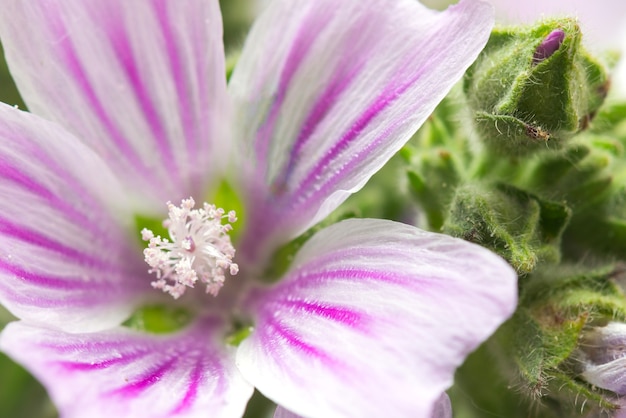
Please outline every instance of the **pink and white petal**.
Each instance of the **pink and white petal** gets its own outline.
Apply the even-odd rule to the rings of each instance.
[[[338,5],[335,0],[304,1],[280,0],[271,3],[257,21],[251,31],[229,85],[236,112],[236,134],[250,167],[243,180],[247,188],[248,247],[239,252],[255,259],[254,249],[269,248],[267,241],[284,241],[295,236],[325,217],[351,194],[356,191],[401,148],[458,80],[486,43],[493,23],[492,6],[476,0],[465,0],[443,12],[432,11],[413,0],[347,0]]]
[[[444,392],[435,403],[431,417],[432,418],[452,418],[453,416],[452,411],[452,407],[450,399],[448,395]]]
[[[159,205],[206,191],[204,182],[213,171],[224,146],[221,129],[227,103],[221,17],[218,2],[202,0],[155,1],[97,0],[1,0],[0,34],[11,71],[30,111],[60,123],[99,153],[116,172],[144,199],[153,199]]]
[[[0,221],[0,303],[20,318],[70,330],[90,330],[107,328],[124,320],[143,293],[152,291],[137,238],[131,235],[134,228],[121,222],[121,217],[132,221],[128,198],[123,194],[122,186],[103,161],[90,149],[62,128],[35,115],[0,104]]]
[[[452,409],[450,400],[445,391],[441,396],[436,402],[434,406],[433,411],[430,418],[452,418]],[[276,409],[274,413],[273,418],[302,418],[302,416],[295,414],[279,405]]]
[[[321,231],[304,245],[284,279],[274,287],[250,298],[256,317],[255,328],[250,337],[242,342],[237,353],[237,364],[243,375],[266,396],[293,413],[309,417],[361,416],[366,417],[395,416],[430,417],[442,393],[451,385],[456,367],[514,311],[517,297],[516,276],[509,264],[484,248],[452,237],[422,231],[410,226],[389,221],[366,219],[354,219],[341,222]]]
[[[444,392],[435,404],[430,418],[452,418],[452,408],[451,404],[450,399],[446,393]],[[293,413],[284,408],[279,405],[276,409],[274,413],[273,418],[302,418],[301,416]]]
[[[71,334],[30,325],[22,321],[10,324],[0,335],[0,349],[26,368],[44,384],[63,418],[97,418],[222,417],[241,417],[254,388],[244,381],[234,364],[234,352],[219,341],[222,323],[214,319],[206,318],[187,329],[174,334],[163,335],[145,334],[122,328],[86,334]]]
[[[297,415],[280,406],[277,406],[274,413],[273,418],[303,418],[299,415]]]

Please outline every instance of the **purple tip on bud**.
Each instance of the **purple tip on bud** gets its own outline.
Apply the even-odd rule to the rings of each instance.
[[[532,64],[535,65],[543,61],[548,58],[556,52],[560,47],[565,37],[565,32],[561,29],[556,29],[551,32],[546,37],[537,48],[534,54]]]

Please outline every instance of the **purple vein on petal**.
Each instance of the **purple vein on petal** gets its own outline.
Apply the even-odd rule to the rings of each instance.
[[[308,19],[300,23],[300,28],[291,47],[280,75],[278,86],[264,123],[260,126],[255,145],[256,156],[257,160],[263,161],[267,161],[268,151],[277,120],[290,85],[293,78],[322,29],[326,23],[325,15],[309,14]]]
[[[367,54],[359,54],[355,57],[345,53],[340,56],[339,62],[334,65],[332,80],[315,102],[301,125],[298,136],[291,149],[288,161],[282,173],[278,176],[271,190],[280,191],[285,190],[290,176],[297,164],[303,149],[319,125],[332,110],[360,73],[362,69],[366,68]],[[360,30],[356,36],[346,36],[343,40],[342,50],[351,51],[357,39],[362,37]],[[368,17],[363,15],[360,22],[354,22],[354,28],[360,28],[368,25]]]
[[[438,284],[437,278],[417,277],[414,275],[390,271],[360,268],[340,268],[338,269],[330,269],[316,272],[306,271],[298,272],[292,277],[295,279],[291,284],[296,287],[301,288],[310,286],[315,287],[319,283],[331,282],[335,283],[342,282],[360,283],[369,282],[377,282],[409,288],[418,291],[422,291]]]
[[[122,18],[116,18],[109,22],[109,30],[108,35],[119,62],[125,73],[138,104],[141,108],[159,151],[163,158],[162,161],[170,175],[175,176],[177,180],[176,184],[180,184],[180,173],[176,168],[175,162],[172,154],[172,150],[168,144],[166,130],[141,76],[134,53],[130,44],[130,38],[126,31],[126,27],[122,23],[118,23]]]
[[[31,178],[4,159],[0,159],[0,176],[3,180],[7,180],[27,191],[40,196],[46,199],[51,203],[57,200],[58,198],[52,194],[49,190]]]
[[[188,410],[192,407],[197,397],[200,384],[200,380],[202,379],[203,375],[203,370],[202,359],[197,359],[195,365],[190,374],[189,380],[189,384],[186,391],[179,404],[172,411],[170,415],[177,415],[183,413]]]
[[[307,198],[306,194],[314,183],[319,179],[327,168],[341,153],[346,151],[354,141],[358,139],[361,132],[381,113],[391,105],[405,92],[419,80],[424,72],[422,67],[414,76],[402,85],[398,86],[393,82],[389,84],[361,115],[356,121],[341,138],[323,157],[312,169],[300,184],[292,197],[294,205],[303,204]],[[368,144],[367,148],[371,148],[384,140],[388,135],[381,135],[373,144]],[[336,174],[327,178],[327,183],[331,182],[333,178],[340,177]],[[355,161],[359,155],[355,154],[351,162]],[[324,192],[320,189],[314,194],[318,195]],[[366,151],[362,149],[361,154]],[[344,167],[341,171],[345,171]]]
[[[347,75],[340,75],[331,83],[327,87],[313,106],[310,112],[302,124],[297,138],[291,149],[285,168],[274,182],[271,190],[278,191],[284,190],[289,180],[290,175],[301,157],[302,151],[305,146],[317,127],[338,101],[341,96],[347,89],[357,76],[360,65],[355,65]],[[343,68],[343,64],[339,66]]]
[[[282,342],[289,345],[293,349],[299,352],[304,353],[329,367],[338,369],[343,368],[343,364],[338,360],[332,357],[327,353],[309,343],[302,340],[301,336],[286,327],[274,318],[266,315],[264,323],[265,327],[261,338],[265,338],[269,340],[264,346],[266,350],[270,351],[274,350],[277,343],[276,337],[279,337]]]
[[[191,370],[189,374],[187,390],[181,398],[179,404],[172,410],[171,415],[175,415],[183,413],[192,407],[198,396],[201,385],[208,383],[207,379],[213,376],[212,382],[215,386],[213,392],[216,396],[227,391],[227,385],[222,376],[218,371],[223,366],[216,360],[219,356],[213,352],[210,355],[196,356],[194,361],[189,363],[186,368]],[[187,349],[180,349],[180,356],[187,356],[195,349],[194,348],[201,351],[203,347],[199,344],[197,337],[194,333],[198,331],[190,330],[185,337],[188,345]]]
[[[65,361],[55,362],[60,366],[67,370],[69,372],[76,372],[105,369],[113,366],[130,364],[145,354],[146,353],[140,353],[129,354],[131,355],[126,354],[116,358],[93,362]]]
[[[276,302],[291,311],[303,312],[306,315],[313,315],[356,329],[364,330],[367,324],[369,318],[364,313],[349,309],[346,307],[335,306],[326,303],[303,300],[281,300]]]
[[[235,368],[234,349],[224,346],[221,337],[225,323],[221,316],[199,317],[190,326],[171,334],[152,334],[120,327],[94,332],[69,333],[27,324],[15,324],[10,327],[13,332],[13,350],[23,354],[21,358],[28,364],[27,358],[32,357],[34,364],[31,368],[49,387],[53,387],[52,394],[64,412],[76,407],[71,387],[55,385],[59,378],[84,389],[81,405],[89,408],[92,403],[109,404],[110,408],[103,407],[116,416],[129,414],[143,416],[199,416],[203,414],[235,416],[231,413],[222,413],[232,402],[236,401],[235,410],[240,411],[251,393],[251,387],[245,383]],[[232,397],[234,385],[243,385],[241,396]],[[60,394],[59,389],[68,389]]]
[[[184,75],[183,61],[180,56],[179,51],[174,41],[175,37],[170,24],[170,20],[167,14],[167,5],[165,0],[159,0],[154,3],[157,20],[161,28],[165,45],[165,51],[170,71],[177,97],[176,105],[179,107],[178,113],[182,119],[181,121],[185,140],[187,145],[187,155],[185,160],[192,158],[199,148],[199,136],[192,131],[195,115],[192,104],[190,102],[193,92],[193,87],[189,85],[189,79]],[[208,109],[207,106],[201,109]]]
[[[301,195],[300,197],[296,192],[293,197],[294,206],[302,205],[309,201],[318,199],[327,196],[336,189],[336,184],[344,178],[344,173],[349,172],[362,161],[358,158],[362,155],[368,155],[380,148],[381,143],[387,139],[389,135],[388,131],[392,129],[387,129],[385,132],[359,150],[348,163],[344,164],[331,175],[325,177],[325,182],[314,190],[310,190],[307,196],[307,190],[303,186],[304,183],[299,187]],[[317,177],[321,178],[324,171],[335,157],[331,157],[331,153],[337,152],[337,155],[346,149],[329,151],[323,162],[312,170],[308,180],[309,186],[315,181]]]
[[[0,282],[0,288],[6,298],[11,300],[15,304],[33,306],[35,303],[38,309],[56,309],[63,310],[69,307],[76,308],[91,308],[98,303],[102,303],[102,293],[98,294],[97,297],[86,297],[84,293],[82,293],[80,298],[72,298],[68,297],[63,299],[50,299],[50,294],[43,296],[34,295],[20,291],[15,291],[12,287],[8,287],[5,282]],[[69,289],[70,293],[76,290]],[[67,294],[69,290],[63,289]]]
[[[7,182],[11,182],[15,185],[20,187],[26,192],[37,195],[41,198],[45,199],[48,206],[63,214],[67,219],[80,224],[83,229],[87,231],[96,232],[92,223],[84,213],[80,212],[72,205],[68,202],[61,199],[61,197],[53,193],[47,188],[35,180],[29,177],[25,174],[15,167],[10,165],[5,161],[0,160],[0,176]],[[100,219],[104,219],[103,215]]]
[[[61,18],[54,11],[54,7],[46,9],[46,17],[53,32],[53,38],[62,40],[59,44],[59,51],[72,77],[73,82],[80,88],[88,104],[94,111],[103,125],[110,135],[111,139],[122,153],[136,168],[141,170],[146,178],[149,178],[148,171],[132,146],[113,122],[95,92],[85,70],[81,64],[74,45],[71,40],[71,37],[67,36],[68,32],[61,21]]]
[[[17,167],[10,165],[8,161],[0,159],[0,177],[7,182],[11,182],[15,185],[32,194],[35,194],[46,200],[49,206],[66,213],[68,212],[79,218],[83,218],[84,222],[84,215],[78,212],[70,205],[52,192],[44,186],[21,171]]]
[[[67,290],[82,290],[97,287],[99,292],[120,291],[106,284],[92,279],[95,277],[90,277],[87,283],[84,278],[78,277],[57,276],[27,271],[20,267],[4,260],[0,258],[0,272],[9,273],[22,280],[41,287],[46,287]],[[111,278],[112,273],[107,273],[107,280]]]
[[[128,332],[127,334],[117,339],[97,340],[95,341],[87,339],[73,342],[70,348],[70,350],[77,353],[84,352],[101,352],[114,351],[118,350],[122,352],[125,350],[119,347],[124,347],[130,343],[132,343],[130,337],[125,338],[132,333]],[[68,346],[56,343],[57,342],[46,342],[48,341],[37,344],[41,347],[61,355],[67,354],[68,350]],[[155,345],[149,345],[144,349],[138,350],[134,348],[133,352],[136,353],[138,358],[147,353],[154,353],[157,348]]]
[[[49,172],[54,174],[66,188],[81,196],[81,202],[89,206],[91,212],[98,210],[100,218],[109,216],[101,210],[102,204],[93,200],[93,196],[88,192],[83,184],[77,181],[76,177],[67,172],[67,167],[61,165],[53,159],[47,153],[27,142],[20,135],[24,134],[18,131],[9,129],[5,126],[0,126],[0,137],[9,143],[14,144],[18,144],[25,149],[20,149],[20,155],[26,154],[33,163],[40,167],[45,167]],[[70,211],[75,211],[73,207],[57,197],[46,188],[34,180],[30,179],[26,174],[15,165],[10,163],[8,159],[4,159],[0,157],[0,177],[13,179],[16,183],[22,185],[25,190],[32,192],[46,198],[51,202],[59,202],[64,209],[70,209]],[[74,212],[75,216],[84,218],[84,215],[78,212]],[[6,173],[1,171],[6,169]]]
[[[11,237],[34,246],[48,250],[71,260],[74,260],[77,264],[85,266],[86,265],[100,269],[107,269],[108,264],[102,260],[94,257],[84,252],[80,251],[75,248],[69,247],[55,240],[41,234],[37,231],[13,223],[1,217],[0,218],[0,233],[4,236]]]
[[[344,164],[331,175],[321,175],[332,160],[329,152],[328,161],[318,165],[309,175],[308,181],[309,185],[319,176],[325,179],[324,183],[307,194],[307,190],[301,184],[300,189],[300,196],[294,193],[294,206],[305,204],[307,202],[323,198],[337,189],[337,184],[347,175],[344,173],[349,173],[354,170],[360,162],[359,155],[366,155],[374,153],[380,148],[382,143],[387,140],[390,134],[398,125],[402,124],[404,119],[410,117],[413,109],[408,109],[401,115],[397,117],[396,122],[387,128],[384,132],[362,148],[348,163]]]
[[[125,397],[131,397],[136,396],[158,383],[168,370],[172,369],[178,360],[175,356],[163,364],[149,371],[144,375],[135,380],[133,377],[127,377],[129,383],[111,391],[110,395],[121,395]]]
[[[223,122],[209,117],[204,113],[216,105],[211,103],[210,96],[216,92],[210,90],[208,82],[210,71],[208,67],[208,61],[200,60],[203,65],[197,65],[196,72],[194,76],[197,83],[197,87],[189,86],[190,91],[194,91],[197,95],[197,103],[192,107],[195,111],[195,117],[198,122],[196,126],[197,131],[192,134],[190,140],[194,142],[188,142],[188,146],[190,151],[190,155],[198,154],[203,155],[210,155],[211,151],[210,146],[210,141],[213,124]],[[203,35],[195,32],[199,29],[193,26],[194,31],[190,47],[193,51],[192,56],[200,57],[206,54],[205,46],[203,39]],[[225,82],[225,73],[224,75],[224,84]]]
[[[76,222],[81,219],[81,227],[86,230],[93,231],[102,231],[93,225],[93,219],[98,219],[101,226],[109,222],[114,223],[110,214],[101,201],[97,201],[89,190],[73,176],[64,169],[60,167],[58,163],[42,156],[39,160],[41,164],[47,166],[56,175],[67,190],[71,190],[74,194],[80,196],[81,207],[88,207],[89,215],[76,210],[76,206],[70,204],[64,200],[56,198],[61,201],[66,213],[72,213],[73,218],[72,221]]]
[[[346,260],[353,259],[359,259],[363,260],[372,259],[387,260],[391,263],[391,260],[411,260],[411,263],[416,263],[420,261],[416,259],[418,252],[415,250],[408,250],[400,248],[379,246],[377,247],[352,247],[339,249],[320,255],[315,258],[316,265],[326,267],[331,266],[336,263],[344,264]]]

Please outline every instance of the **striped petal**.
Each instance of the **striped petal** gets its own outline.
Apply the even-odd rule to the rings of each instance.
[[[325,217],[352,193],[356,191],[402,147],[474,60],[488,39],[493,20],[491,6],[476,0],[466,0],[442,13],[429,10],[415,0],[350,0],[339,3],[333,0],[302,1],[281,0],[271,3],[253,27],[228,87],[237,109],[237,134],[251,170],[246,175],[248,191],[249,248],[242,249],[253,258],[260,258],[254,251],[270,248],[265,241],[284,242]]]
[[[18,317],[68,329],[100,329],[119,323],[133,310],[134,303],[143,292],[151,290],[140,248],[113,213],[133,219],[120,205],[127,203],[120,184],[102,160],[81,142],[56,125],[31,114],[0,104],[0,222],[0,302]]]
[[[30,110],[46,118],[60,123],[99,153],[143,199],[152,198],[158,205],[204,191],[205,182],[220,152],[218,145],[222,135],[218,129],[226,103],[226,92],[221,17],[217,1],[193,0],[145,0],[137,1],[115,0],[1,0],[0,34],[9,64],[18,86]]]
[[[425,232],[410,226],[389,221],[355,219],[341,222],[323,230],[305,244],[283,281],[275,287],[256,296],[252,303],[256,310],[255,331],[239,346],[237,363],[245,378],[256,386],[262,393],[294,414],[310,417],[357,416],[362,417],[400,416],[430,417],[442,394],[451,385],[455,368],[513,312],[516,302],[516,275],[509,265],[486,249],[448,236]]]
[[[23,322],[9,324],[0,336],[0,348],[30,371],[44,384],[63,418],[94,418],[227,417],[240,417],[254,388],[244,381],[234,365],[233,351],[222,345],[220,340],[221,322],[210,318],[205,318],[188,329],[174,334],[162,335],[149,335],[121,328],[94,333],[70,334],[29,325]]]

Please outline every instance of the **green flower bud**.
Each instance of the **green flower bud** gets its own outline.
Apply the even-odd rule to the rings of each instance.
[[[586,128],[605,98],[609,86],[605,67],[587,54],[581,43],[581,32],[574,19],[547,20],[533,27],[518,27],[495,30],[480,57],[468,71],[464,84],[464,88],[479,136],[491,148],[501,153],[520,155],[539,149],[556,148],[578,131]]]
[[[481,187],[473,185],[465,185],[458,188],[450,206],[449,214],[443,226],[443,232],[481,245],[499,254],[513,266],[520,275],[532,272],[540,262],[558,262],[560,258],[560,238],[571,214],[570,209],[559,203],[543,200],[536,196],[510,185],[497,184],[491,187]]]
[[[583,338],[585,331],[597,325],[605,324],[610,320],[623,322],[626,315],[626,302],[622,291],[616,282],[616,276],[622,274],[622,266],[613,264],[590,268],[577,263],[541,267],[523,279],[518,308],[515,314],[497,333],[496,338],[508,352],[503,356],[513,360],[513,385],[533,398],[554,405],[559,413],[555,416],[602,416],[591,411],[610,410],[616,407],[605,393],[579,380],[580,374],[586,369],[579,350],[586,342]],[[569,411],[578,397],[581,401],[576,415]],[[587,405],[586,414],[582,413],[581,404]]]

